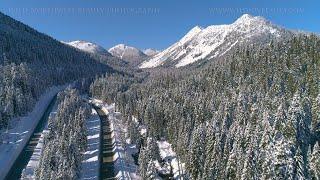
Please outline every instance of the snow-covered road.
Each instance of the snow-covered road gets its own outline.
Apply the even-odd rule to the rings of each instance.
[[[0,144],[0,179],[5,179],[5,177],[8,173],[25,146],[28,142],[40,120],[45,112],[46,112],[47,108],[54,97],[57,93],[67,86],[59,86],[57,87],[52,87],[45,93],[40,97],[34,108],[32,112],[30,112],[27,116],[23,117],[17,118],[11,121],[9,127],[10,127],[7,132],[0,132],[4,136],[2,144]]]
[[[33,141],[37,140],[38,142],[39,143],[35,144],[35,147],[32,147],[32,143],[29,148],[30,149],[34,152],[33,153],[28,163],[23,171],[22,179],[25,180],[30,179],[35,179],[35,171],[39,163],[42,151],[42,149],[44,141],[44,136],[48,131],[47,120],[49,119],[46,119],[45,126],[42,132],[36,133],[39,138],[40,139],[34,139],[33,137]],[[50,109],[46,110],[50,112],[50,114],[49,117],[52,118],[56,115],[58,106],[57,102],[55,101],[54,105],[51,111],[51,113],[50,111],[51,107]],[[24,152],[25,151],[21,152],[24,153]]]

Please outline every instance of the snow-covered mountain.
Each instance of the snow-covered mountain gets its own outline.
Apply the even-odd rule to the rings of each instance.
[[[77,40],[76,41],[66,42],[62,42],[69,45],[86,52],[95,54],[106,55],[110,55],[110,54],[107,50],[100,46],[94,43],[85,41]]]
[[[155,55],[159,53],[160,51],[154,49],[148,48],[150,49],[146,49],[142,52],[145,54],[150,57]]]
[[[134,47],[128,46],[124,44],[119,44],[109,49],[108,52],[112,54],[114,56],[119,58],[123,60],[134,64],[143,62],[148,56],[145,54],[140,50]]]
[[[277,39],[286,37],[291,34],[291,32],[273,24],[262,17],[256,16],[256,17],[246,14],[244,14],[233,23],[226,25],[214,25],[204,28],[197,26],[192,29],[181,39],[177,42],[148,60],[147,60],[140,65],[140,68],[151,68],[166,64],[174,64],[175,67],[180,67],[188,65],[197,61],[206,59],[210,60],[222,56],[228,52],[236,45],[243,43],[261,43],[268,42],[272,39]]]

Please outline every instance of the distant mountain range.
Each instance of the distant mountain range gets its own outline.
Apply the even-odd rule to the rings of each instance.
[[[244,14],[232,24],[224,25],[214,25],[204,28],[197,26],[193,28],[180,40],[161,52],[157,54],[153,57],[143,62],[140,66],[140,68],[151,68],[161,66],[166,66],[181,67],[203,60],[211,60],[223,56],[238,45],[246,45],[256,43],[262,44],[270,42],[272,40],[278,40],[287,38],[294,34],[295,32],[287,30],[273,24],[262,17],[256,16],[256,17],[246,14]]]
[[[62,42],[73,47],[88,53],[99,55],[108,56],[113,56],[133,65],[136,66],[140,64],[147,59],[159,53],[159,51],[152,49],[141,50],[137,48],[123,44],[119,44],[113,47],[108,50],[99,45],[94,43],[81,40],[75,40],[77,41],[66,42]]]
[[[289,30],[273,24],[264,18],[259,16],[252,16],[248,14],[244,14],[234,22],[232,24],[218,25],[212,25],[205,28],[197,26],[193,28],[183,37],[180,40],[161,52],[153,49],[149,49],[141,50],[137,48],[123,44],[119,44],[113,47],[108,50],[94,43],[83,41],[74,41],[65,43],[83,51],[95,54],[113,56],[122,60],[136,67],[144,68],[165,67],[174,67],[178,68],[198,62],[208,61],[219,58],[233,51],[237,46],[255,44],[263,45],[264,44],[269,43],[273,40],[284,40],[299,32]]]

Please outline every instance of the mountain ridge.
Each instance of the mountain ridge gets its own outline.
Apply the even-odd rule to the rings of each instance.
[[[119,58],[132,64],[137,65],[139,64],[148,58],[148,55],[147,55],[139,49],[132,46],[130,46],[123,44],[119,44],[112,47],[108,50],[109,53],[114,56]]]
[[[143,49],[143,53],[150,57],[155,55],[159,53],[160,52],[162,51],[160,51],[155,49],[149,48],[144,50]]]
[[[275,39],[285,38],[294,32],[292,32],[281,27],[273,24],[271,22],[260,16],[252,16],[248,14],[244,14],[231,24],[215,25],[211,25],[204,28],[197,26],[193,28],[184,36],[181,39],[153,57],[143,62],[140,66],[140,68],[151,68],[160,66],[171,63],[177,68],[192,64],[200,60],[206,59],[210,60],[222,56],[232,49],[235,46],[241,44],[263,43],[270,42],[270,40]]]
[[[111,56],[111,55],[106,49],[99,45],[95,43],[87,41],[81,40],[77,40],[68,42],[60,41],[62,42],[73,47],[89,53],[96,54]]]

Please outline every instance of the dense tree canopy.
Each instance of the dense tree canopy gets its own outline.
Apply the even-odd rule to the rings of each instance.
[[[135,116],[142,123],[147,125],[149,136],[158,138],[165,137],[173,144],[175,150],[187,165],[187,169],[192,179],[277,179],[318,178],[319,170],[316,156],[319,148],[319,135],[320,121],[319,117],[320,61],[320,39],[313,35],[301,35],[284,42],[272,42],[266,46],[252,46],[240,47],[235,51],[224,58],[213,62],[207,66],[194,70],[186,69],[171,71],[162,70],[150,76],[146,82],[134,84],[126,92],[118,92],[115,101],[118,109],[127,117]],[[107,80],[99,79],[92,85],[91,90],[95,91],[97,87],[104,88]],[[98,97],[113,97],[115,93],[110,94],[99,91],[92,94]],[[106,88],[112,89],[112,86]]]
[[[112,68],[104,64],[98,62],[88,54],[61,43],[48,36],[41,33],[1,13],[0,14],[0,129],[6,126],[9,120],[15,117],[25,114],[33,108],[34,104],[45,90],[54,85],[60,85],[73,82],[80,79],[93,77],[98,74],[102,74],[106,72],[113,72]]]
[[[63,92],[59,93],[58,98],[59,103],[56,115],[49,119],[48,127],[49,131],[44,138],[44,144],[41,155],[39,165],[36,170],[36,179],[75,179],[79,178],[80,168],[83,153],[85,150],[87,137],[85,123],[90,114],[90,107],[80,96],[77,90],[73,89],[68,89]]]

